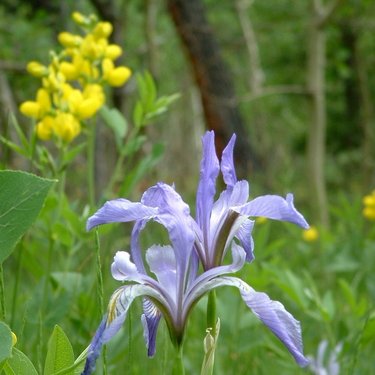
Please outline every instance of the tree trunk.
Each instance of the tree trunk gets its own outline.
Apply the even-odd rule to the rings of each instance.
[[[308,157],[308,170],[311,190],[310,197],[314,209],[315,219],[320,221],[324,225],[328,225],[328,213],[326,188],[324,171],[325,157],[326,112],[325,90],[326,46],[326,41],[324,25],[321,21],[322,9],[322,5],[320,0],[313,0],[313,10],[309,44],[308,65],[308,88],[311,94],[310,98],[311,100],[310,114],[311,122],[309,127],[307,157]]]
[[[250,169],[253,165],[253,157],[244,125],[240,115],[236,98],[234,92],[233,84],[226,65],[221,57],[218,44],[205,16],[205,10],[201,0],[168,0],[168,8],[182,42],[186,48],[196,82],[200,91],[206,126],[216,132],[216,146],[220,157],[223,149],[233,133],[237,133],[237,141],[234,153],[240,176],[248,175]]]

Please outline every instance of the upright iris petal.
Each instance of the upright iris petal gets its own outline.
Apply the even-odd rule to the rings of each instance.
[[[251,238],[253,223],[247,218],[260,216],[272,219],[291,222],[307,229],[308,225],[303,217],[294,207],[292,194],[288,194],[286,199],[276,195],[268,195],[259,197],[249,201],[249,186],[247,181],[237,181],[233,158],[233,151],[236,137],[233,135],[223,152],[221,163],[217,160],[214,143],[214,132],[208,132],[202,137],[203,154],[200,177],[197,194],[197,220],[201,233],[201,238],[197,237],[201,244],[195,244],[205,269],[217,266],[223,261],[224,257],[234,238],[239,240],[247,255],[247,261],[253,261],[253,242]],[[214,201],[216,181],[220,170],[227,188],[220,195],[218,199]]]

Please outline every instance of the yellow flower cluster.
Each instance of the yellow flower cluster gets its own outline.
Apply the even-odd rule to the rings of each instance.
[[[78,35],[67,32],[61,32],[58,36],[58,40],[64,48],[61,54],[51,53],[51,61],[49,65],[45,66],[35,61],[29,63],[26,68],[30,74],[41,79],[42,87],[38,90],[34,101],[27,101],[21,104],[20,111],[25,115],[37,120],[36,132],[40,139],[45,140],[55,137],[66,142],[72,141],[81,131],[82,121],[94,116],[105,102],[105,94],[103,88],[106,84],[116,87],[123,85],[131,75],[131,71],[128,67],[122,66],[116,67],[114,62],[122,53],[121,47],[115,44],[111,44],[108,39],[112,31],[112,25],[108,22],[99,22],[94,15],[87,17],[75,11],[71,18],[84,30],[84,35]]]
[[[375,189],[371,194],[367,195],[363,198],[363,202],[364,206],[363,211],[363,216],[367,219],[371,220],[375,220]]]
[[[309,226],[311,227],[303,231],[302,235],[303,239],[307,242],[312,242],[316,241],[319,237],[319,233],[316,227],[314,226]]]

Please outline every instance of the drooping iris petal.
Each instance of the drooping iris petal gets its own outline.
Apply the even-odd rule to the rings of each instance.
[[[161,313],[157,308],[150,300],[145,298],[143,301],[143,309],[144,313],[142,314],[141,319],[144,331],[144,338],[148,352],[148,356],[150,357],[154,356],[156,349],[156,337],[157,331],[161,317]]]
[[[84,369],[81,375],[88,375],[92,373],[95,369],[96,360],[100,354],[103,343],[103,333],[105,329],[107,317],[105,316],[99,326],[89,347],[86,361]]]
[[[100,353],[102,346],[112,338],[119,330],[123,324],[126,318],[128,310],[134,299],[140,296],[145,296],[154,298],[166,305],[166,302],[163,297],[156,290],[149,286],[138,284],[133,284],[131,285],[126,285],[116,290],[112,295],[109,303],[107,315],[103,319],[89,347],[89,352],[86,361],[85,368],[81,375],[90,375],[94,370],[95,366],[95,362]]]
[[[138,220],[145,218],[151,218],[158,213],[158,209],[155,207],[148,207],[138,202],[135,203],[125,199],[120,198],[106,202],[97,212],[88,219],[86,227],[88,231],[89,230],[96,226],[107,223],[122,222],[128,222]]]
[[[302,341],[300,324],[285,308],[280,302],[271,300],[265,293],[257,292],[242,280],[235,277],[222,276],[214,279],[210,283],[211,289],[224,285],[238,287],[243,300],[252,311],[280,340],[286,347],[293,356],[298,364],[303,367],[307,365],[309,361],[304,355]]]
[[[202,138],[203,154],[200,169],[200,178],[197,191],[196,202],[196,219],[198,224],[204,233],[208,233],[210,216],[216,190],[216,180],[219,173],[219,162],[216,153],[214,139],[214,132],[206,132]]]
[[[230,188],[230,189],[236,184],[237,180],[233,159],[233,150],[236,139],[236,135],[234,134],[233,134],[229,142],[223,151],[220,165],[224,181],[228,188]]]
[[[293,194],[288,194],[285,199],[276,195],[268,195],[257,197],[246,204],[240,207],[235,208],[243,215],[261,217],[266,217],[272,219],[291,222],[300,226],[303,228],[308,228],[309,226],[304,218],[295,208],[293,202]]]
[[[253,239],[251,235],[254,225],[254,221],[246,218],[242,223],[235,236],[237,237],[246,253],[246,261],[248,262],[252,262],[254,258],[253,250],[254,248],[254,243]]]

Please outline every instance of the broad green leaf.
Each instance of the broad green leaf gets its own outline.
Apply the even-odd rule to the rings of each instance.
[[[38,177],[34,175],[19,171],[10,171],[0,171],[0,263],[2,263],[11,253],[17,242],[35,220],[41,209],[44,201],[49,190],[54,181]]]
[[[74,355],[72,347],[68,338],[62,329],[57,325],[56,325],[52,334],[49,340],[48,347],[47,357],[45,362],[44,375],[50,375],[54,374],[59,371],[71,366],[74,364]],[[74,371],[73,370],[66,373],[68,375],[73,375]]]
[[[28,357],[24,353],[17,349],[18,348],[13,347],[12,353],[12,357],[8,359],[4,366],[3,370],[5,373],[5,375],[38,375],[38,374],[34,366]]]
[[[114,133],[117,146],[121,145],[122,141],[126,134],[128,128],[127,123],[125,117],[121,113],[121,112],[114,108],[111,109],[104,105],[100,110],[100,114],[107,125],[111,128]]]
[[[10,328],[4,323],[0,321],[0,363],[11,356],[12,348],[12,337]]]

